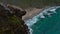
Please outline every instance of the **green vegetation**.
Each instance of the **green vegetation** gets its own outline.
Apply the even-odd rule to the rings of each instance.
[[[20,6],[23,8],[30,7],[41,7],[51,5],[60,5],[60,0],[0,0],[2,2],[3,2],[15,5]]]
[[[28,34],[29,32],[28,26],[25,24],[25,22],[22,20],[22,16],[26,14],[24,13],[25,11],[22,12],[20,9],[11,6],[6,6],[5,4],[4,5],[0,4],[0,34]],[[5,8],[8,8],[8,9]],[[8,10],[8,9],[10,9]],[[12,8],[13,8],[13,9]]]

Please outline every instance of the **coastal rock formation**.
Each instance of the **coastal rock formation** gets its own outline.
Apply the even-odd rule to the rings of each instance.
[[[29,30],[27,25],[26,25],[22,19],[22,16],[26,14],[26,11],[23,10],[23,11],[19,9],[9,5],[3,4],[1,2],[0,7],[0,34],[29,34]]]

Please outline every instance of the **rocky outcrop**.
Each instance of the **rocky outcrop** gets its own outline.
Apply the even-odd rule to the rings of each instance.
[[[19,9],[9,5],[4,4],[0,4],[0,34],[28,34],[29,32],[28,26],[25,24],[24,23],[23,19],[22,21],[22,16],[26,14],[26,11],[23,10],[23,11]]]

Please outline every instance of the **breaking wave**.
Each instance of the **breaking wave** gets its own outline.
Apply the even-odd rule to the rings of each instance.
[[[46,18],[45,15],[48,15],[46,16],[51,17],[51,14],[53,14],[57,12],[55,10],[60,7],[60,6],[55,6],[53,7],[45,8],[44,10],[37,15],[28,20],[25,21],[25,22],[29,28],[30,30],[30,34],[32,34],[33,31],[30,27],[38,21],[38,16],[40,18],[44,18],[42,19]]]

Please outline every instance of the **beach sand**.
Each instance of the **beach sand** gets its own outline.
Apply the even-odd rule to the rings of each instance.
[[[38,14],[42,11],[42,9],[34,8],[30,9],[26,9],[26,13],[27,11],[26,15],[24,15],[22,19],[25,20],[29,19]]]

